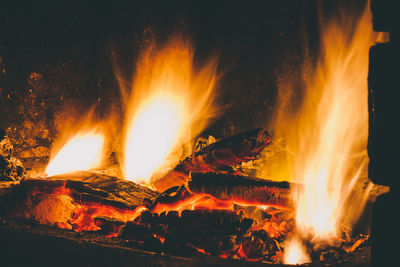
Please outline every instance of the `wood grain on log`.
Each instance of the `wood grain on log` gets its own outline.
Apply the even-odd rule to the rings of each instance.
[[[149,210],[157,212],[165,210],[174,210],[189,204],[193,206],[203,206],[201,202],[207,199],[216,199],[215,205],[211,204],[208,208],[212,209],[218,206],[222,207],[225,204],[232,204],[259,206],[268,206],[286,209],[293,209],[290,188],[294,187],[298,188],[300,185],[286,182],[277,182],[251,177],[236,175],[192,172],[187,185],[176,186],[169,189],[155,197],[147,206]]]
[[[57,225],[63,228],[76,229],[77,231],[90,230],[95,230],[101,228],[105,231],[110,230],[110,226],[116,224],[105,220],[106,217],[122,221],[132,220],[140,214],[141,209],[144,209],[143,204],[144,200],[155,197],[158,193],[148,188],[136,184],[132,182],[105,175],[88,172],[79,172],[81,173],[65,174],[56,176],[45,179],[34,179],[24,180],[19,183],[14,185],[11,189],[7,189],[8,193],[1,197],[0,202],[0,206],[2,209],[0,214],[12,218],[30,219],[44,224]]]
[[[237,204],[245,204],[260,205],[273,206],[281,208],[292,208],[293,204],[291,198],[290,187],[294,185],[287,182],[277,182],[251,177],[236,175],[232,175],[209,173],[205,173],[191,172],[188,184],[189,191],[196,194],[207,194],[223,201],[231,201]]]
[[[146,187],[137,184],[133,182],[102,174],[99,174],[91,172],[79,172],[75,173],[65,174],[50,177],[46,179],[31,179],[20,182],[25,191],[34,191],[46,193],[57,193],[56,190],[67,190],[76,202],[90,202],[110,205],[119,208],[135,208],[143,205],[143,200],[147,198],[153,198],[159,193]]]

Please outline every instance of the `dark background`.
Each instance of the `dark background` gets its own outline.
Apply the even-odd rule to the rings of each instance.
[[[57,132],[57,126],[54,122],[59,118],[73,115],[79,117],[95,104],[95,113],[98,118],[104,118],[111,112],[121,110],[120,94],[113,70],[112,64],[116,62],[128,82],[134,70],[137,56],[149,38],[153,37],[161,43],[177,32],[189,37],[195,46],[195,64],[200,65],[212,55],[219,54],[218,72],[222,76],[218,83],[217,100],[224,113],[206,132],[220,138],[260,126],[266,127],[273,118],[276,107],[277,88],[282,77],[297,77],[301,88],[300,72],[305,47],[309,48],[313,55],[318,54],[318,17],[330,17],[344,9],[361,11],[367,1],[323,1],[323,4],[313,0],[241,1],[234,0],[208,1],[163,1],[159,0],[123,1],[65,1],[11,1],[0,6],[0,128],[7,129],[8,133],[22,150],[30,146],[41,145],[48,148]],[[116,124],[120,123],[121,118],[116,118]]]

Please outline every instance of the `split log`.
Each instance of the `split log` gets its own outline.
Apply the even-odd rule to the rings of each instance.
[[[220,141],[211,144],[203,148],[199,151],[188,157],[182,161],[171,171],[157,181],[153,182],[153,186],[159,191],[163,191],[174,186],[180,185],[187,182],[190,171],[201,172],[231,172],[231,167],[235,166],[243,162],[246,162],[254,159],[265,147],[271,143],[271,137],[262,127],[254,130],[242,133]]]
[[[251,177],[236,175],[232,175],[209,173],[202,173],[192,172],[189,179],[188,186],[189,191],[196,194],[205,194],[210,195],[222,201],[231,201],[237,204],[264,205],[287,209],[293,207],[290,190],[293,187],[298,185],[287,182],[278,182]]]

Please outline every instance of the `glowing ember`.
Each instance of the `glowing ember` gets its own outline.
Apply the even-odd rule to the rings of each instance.
[[[297,208],[296,217],[298,231],[304,235],[311,234],[313,243],[338,237],[340,226],[344,225],[350,227],[359,216],[364,207],[368,190],[359,198],[353,197],[351,202],[347,201],[360,177],[365,176],[368,160],[367,152],[368,122],[367,96],[368,52],[369,48],[377,38],[372,29],[370,11],[368,7],[358,22],[351,21],[357,16],[349,14],[344,21],[338,20],[331,21],[323,25],[321,33],[321,53],[315,69],[305,68],[306,86],[306,94],[302,108],[296,117],[291,119],[290,130],[278,125],[287,139],[289,148],[294,154],[292,165],[292,176],[305,187],[293,193]],[[295,256],[300,257],[298,245],[295,254],[289,249],[291,262],[298,263],[300,259],[295,260]],[[296,245],[290,243],[289,248]]]
[[[161,172],[172,167],[184,154],[190,152],[192,138],[198,134],[207,124],[207,120],[213,112],[212,104],[216,65],[214,61],[208,63],[198,72],[193,72],[193,54],[188,43],[175,38],[174,40],[160,50],[154,49],[152,45],[144,52],[139,62],[128,105],[125,126],[125,145],[123,169],[125,178],[138,182],[139,181],[149,183],[151,177],[157,172]]]
[[[53,175],[71,172],[81,170],[89,170],[97,167],[101,164],[104,141],[104,135],[94,132],[81,132],[72,137],[51,160],[46,169],[46,173],[49,175]]]
[[[311,262],[311,260],[308,255],[304,252],[305,250],[304,246],[297,237],[295,237],[285,246],[284,263],[287,264],[302,264]]]

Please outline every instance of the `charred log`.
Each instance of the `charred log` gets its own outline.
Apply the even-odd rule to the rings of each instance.
[[[202,173],[192,172],[187,186],[190,191],[197,194],[207,194],[224,201],[231,201],[238,204],[245,204],[262,205],[275,206],[281,208],[290,208],[294,205],[291,200],[290,189],[293,185],[286,182],[277,182],[251,177],[236,175],[232,175],[209,173]]]
[[[153,183],[153,184],[157,190],[163,191],[171,187],[182,184],[187,182],[190,171],[201,172],[223,172],[227,173],[232,172],[231,167],[247,161],[252,160],[268,145],[271,143],[271,137],[264,129],[260,128],[251,131],[245,132],[211,144],[203,148],[199,151],[188,157],[179,163],[174,169],[158,180]]]
[[[147,188],[138,185],[132,182],[105,175],[86,172],[69,174],[52,177],[49,179],[31,179],[18,182],[3,188],[4,189],[0,199],[1,215],[9,217],[33,220],[45,224],[56,225],[63,228],[74,229],[78,231],[103,229],[104,233],[109,232],[114,228],[117,233],[121,227],[118,220],[125,222],[136,217],[140,214],[140,209],[144,209],[143,204],[144,199],[155,197],[158,193]],[[105,217],[107,217],[117,221],[111,221]]]
[[[27,192],[34,192],[50,194],[68,192],[76,202],[83,203],[87,203],[89,202],[110,205],[119,208],[135,208],[142,205],[145,198],[150,198],[156,196],[158,193],[146,187],[138,185],[133,182],[102,174],[99,174],[91,172],[77,172],[79,173],[66,174],[54,176],[47,179],[31,179],[22,181],[21,184],[22,188]]]
[[[253,220],[246,218],[232,211],[220,210],[186,210],[179,214],[173,211],[166,213],[158,214],[145,211],[133,222],[128,222],[121,232],[120,237],[129,240],[140,240],[144,243],[148,242],[155,243],[153,239],[157,239],[163,244],[162,249],[167,252],[177,255],[184,253],[196,254],[199,253],[215,255],[220,255],[228,251],[232,253],[238,248],[240,242],[253,224]]]
[[[228,207],[233,207],[232,204],[258,206],[266,206],[275,207],[281,209],[293,209],[293,204],[291,198],[290,187],[299,187],[299,185],[286,182],[277,182],[251,177],[236,175],[232,175],[209,173],[200,173],[194,172],[190,174],[190,178],[187,185],[176,186],[169,189],[160,194],[151,200],[145,200],[146,206],[150,211],[161,212],[165,210],[175,210],[187,206],[202,206],[202,203],[212,203],[209,208],[219,208],[226,207],[226,209],[231,209]],[[215,201],[210,202],[211,199]]]

